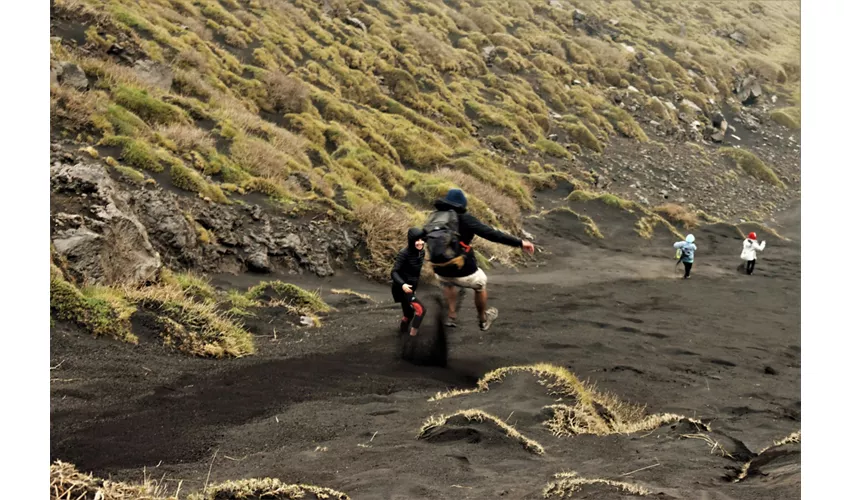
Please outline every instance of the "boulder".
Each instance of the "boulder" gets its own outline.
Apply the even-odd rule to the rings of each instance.
[[[750,75],[743,78],[737,79],[736,83],[735,92],[740,102],[745,105],[751,105],[755,103],[758,98],[762,95],[762,89],[755,75]]]
[[[121,192],[102,166],[95,164],[78,163],[73,165],[63,165],[51,168],[51,242],[56,251],[67,263],[67,271],[79,283],[99,284],[104,285],[139,284],[155,279],[162,265],[160,255],[151,245],[145,227],[132,212],[126,195]],[[73,207],[85,206],[81,214],[67,214],[64,207]]]
[[[267,251],[264,249],[257,249],[250,253],[249,253],[245,260],[248,269],[255,272],[267,273],[271,271],[270,260]]]
[[[82,91],[88,89],[89,82],[85,73],[79,65],[69,62],[65,62],[60,64],[57,74],[57,81],[61,83]]]
[[[170,90],[173,82],[173,71],[169,66],[152,60],[138,60],[134,65],[134,69],[139,78],[143,81],[151,85],[166,91]]]
[[[683,99],[680,104],[686,109],[697,112],[698,113],[702,113],[702,109],[698,105],[691,101],[687,99]]]

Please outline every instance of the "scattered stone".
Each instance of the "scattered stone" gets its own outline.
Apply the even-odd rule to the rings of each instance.
[[[575,85],[581,85],[581,81],[578,79],[574,79],[572,83]]]
[[[561,1],[559,0],[548,0],[548,4],[552,7],[558,9],[562,9],[563,5]]]
[[[301,316],[299,321],[301,326],[310,327],[314,327],[315,323],[313,318],[308,316]]]
[[[364,33],[368,33],[368,28],[362,21],[357,18],[348,16],[343,19],[345,23],[358,28],[362,30]]]
[[[765,366],[764,371],[765,374],[772,375],[777,375],[778,373],[775,369],[769,366]]]
[[[552,141],[557,142],[558,138],[558,135],[556,134],[550,134],[548,137],[548,139]]]
[[[662,101],[667,108],[672,111],[677,111],[677,109],[675,105],[671,102],[666,100],[664,100]]]
[[[681,102],[681,105],[694,111],[701,113],[702,109],[696,104],[694,102],[687,99],[683,99]]]
[[[575,9],[573,13],[573,19],[580,22],[585,20],[587,17],[586,13],[578,9]]]
[[[151,85],[166,91],[170,90],[173,82],[173,71],[168,65],[151,60],[138,60],[134,65],[134,69],[139,78]]]
[[[735,31],[728,35],[730,39],[731,39],[741,45],[746,45],[747,43],[747,37],[742,33],[738,31]]]
[[[628,52],[633,54],[637,51],[636,50],[633,46],[630,46],[624,43],[621,43],[622,47]]]
[[[731,137],[739,141],[742,139],[736,135],[732,134]]]
[[[778,98],[775,94],[771,96],[771,102],[775,104],[777,101]]]
[[[661,123],[658,122],[654,120],[652,120],[648,123],[654,127],[656,127],[656,128],[661,126]]]
[[[521,230],[522,237],[530,241],[534,240],[534,236],[525,230]]]
[[[640,91],[635,87],[631,85],[630,84],[627,88],[628,91],[635,93],[639,93]]]

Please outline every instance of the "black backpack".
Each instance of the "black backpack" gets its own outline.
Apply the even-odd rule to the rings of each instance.
[[[459,238],[459,221],[457,213],[452,210],[434,211],[426,221],[423,228],[426,234],[425,239],[430,261],[433,265],[438,267],[453,264],[462,267],[465,260],[465,256]]]

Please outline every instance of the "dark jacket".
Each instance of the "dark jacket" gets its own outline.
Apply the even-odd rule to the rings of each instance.
[[[466,245],[470,245],[475,236],[497,243],[514,247],[522,247],[522,240],[483,223],[475,217],[467,212],[465,207],[443,200],[438,200],[435,204],[436,210],[454,210],[458,215],[460,241]],[[434,268],[436,274],[446,277],[462,277],[471,275],[477,271],[478,267],[474,251],[469,251],[464,267],[458,270],[455,266],[447,266],[443,268]]]
[[[425,254],[424,247],[422,251],[415,249],[415,242],[424,237],[424,233],[421,229],[413,228],[408,231],[408,246],[400,251],[396,257],[394,266],[391,273],[391,277],[393,282],[392,289],[393,298],[395,302],[402,302],[407,294],[403,291],[402,286],[407,283],[415,290],[418,284],[422,267],[424,262]]]

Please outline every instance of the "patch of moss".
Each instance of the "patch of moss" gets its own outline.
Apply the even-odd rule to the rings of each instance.
[[[200,195],[218,203],[227,203],[228,199],[219,186],[208,182],[197,172],[191,169],[178,162],[171,165],[170,170],[171,179],[174,186],[184,190],[200,194]]]
[[[569,151],[559,144],[548,139],[539,139],[534,145],[535,148],[545,153],[557,158],[572,159],[572,156]]]
[[[785,127],[791,129],[801,129],[801,116],[799,108],[784,108],[772,111],[770,115],[772,120]]]
[[[162,124],[179,123],[183,123],[188,120],[183,110],[176,106],[166,103],[151,95],[145,90],[121,85],[113,91],[113,97],[118,104],[131,111],[144,120],[150,123]]]
[[[106,136],[99,143],[104,146],[118,146],[122,148],[122,159],[124,163],[131,166],[154,172],[162,172],[164,168],[161,162],[160,156],[155,152],[151,146],[142,140],[138,140],[127,136]]]
[[[297,312],[301,314],[307,314],[326,313],[330,311],[330,307],[328,306],[317,292],[307,291],[295,285],[279,281],[264,282],[264,281],[248,290],[245,294],[246,298],[251,301],[272,300],[278,300],[282,301],[291,307]]]
[[[754,154],[743,149],[733,148],[722,148],[718,151],[723,155],[732,158],[741,169],[754,178],[767,182],[773,185],[784,189],[786,187],[773,170]]]
[[[96,336],[106,336],[132,343],[138,343],[138,339],[130,330],[129,318],[135,310],[117,291],[99,287],[92,287],[82,291],[65,279],[61,270],[55,265],[51,263],[50,300],[51,315],[61,320],[71,321]]]

